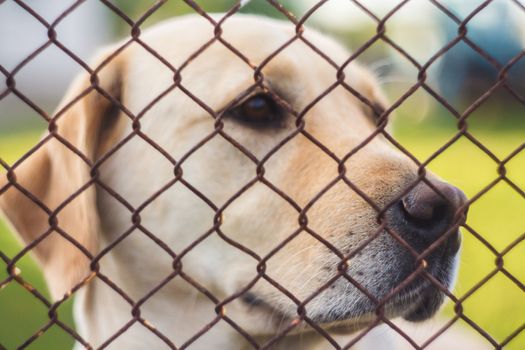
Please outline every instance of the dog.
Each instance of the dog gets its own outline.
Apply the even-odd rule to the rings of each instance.
[[[122,349],[155,349],[176,348],[241,350],[262,346],[273,349],[314,349],[331,347],[319,332],[349,334],[380,323],[379,317],[421,321],[433,317],[445,299],[444,290],[453,288],[461,240],[459,230],[467,202],[464,193],[427,171],[423,175],[414,161],[393,146],[384,133],[388,104],[373,74],[355,61],[345,63],[351,54],[333,39],[308,28],[287,45],[296,34],[294,25],[258,16],[235,14],[216,27],[205,17],[191,15],[164,22],[141,33],[137,42],[116,44],[103,50],[94,61],[92,74],[83,73],[75,80],[59,107],[39,148],[3,178],[0,208],[26,244],[37,241],[32,250],[42,267],[54,300],[75,296],[74,316],[81,339],[76,345]]]

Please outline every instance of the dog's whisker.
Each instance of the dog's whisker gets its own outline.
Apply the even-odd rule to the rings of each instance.
[[[414,83],[414,81],[409,79],[408,77],[400,75],[390,75],[378,79],[378,83],[382,86],[393,83],[412,84]]]
[[[386,58],[379,59],[370,63],[367,66],[370,70],[372,72],[377,76],[381,77],[381,75],[385,73],[386,69],[385,68],[394,66],[395,64],[394,60],[390,57],[384,57]]]

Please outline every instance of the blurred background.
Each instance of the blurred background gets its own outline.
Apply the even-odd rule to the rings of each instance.
[[[525,45],[525,4],[519,0],[494,0],[468,20],[466,40],[457,41],[459,24],[481,8],[482,0],[411,0],[390,16],[389,12],[402,1],[364,0],[360,2],[345,0],[330,0],[309,17],[305,24],[336,37],[352,50],[361,46],[377,33],[378,22],[373,17],[388,17],[385,36],[401,50],[381,40],[374,42],[358,59],[378,75],[390,101],[394,102],[417,83],[419,70],[413,63],[425,66],[428,62],[426,89],[420,88],[400,105],[393,118],[393,136],[421,161],[432,158],[428,168],[465,191],[471,199],[492,185],[488,191],[475,200],[469,211],[468,225],[500,253],[525,234],[525,198],[512,188],[509,182],[525,191],[525,150],[505,162],[506,179],[493,183],[498,177],[498,164],[494,159],[504,160],[525,142],[525,59],[518,59]],[[47,126],[37,109],[28,106],[20,97],[29,99],[44,112],[51,114],[75,74],[82,71],[81,66],[55,45],[48,45],[47,29],[40,21],[52,23],[75,2],[64,0],[32,0],[28,3],[41,20],[37,19],[13,0],[0,0],[0,73],[0,118],[0,158],[11,165],[35,144]],[[501,272],[495,273],[480,288],[475,285],[496,270],[496,255],[470,231],[463,230],[464,243],[458,284],[454,292],[458,298],[464,297],[463,314],[499,342],[505,342],[505,349],[521,350],[525,347],[525,312],[525,239],[504,254],[504,269],[515,277],[517,283]],[[98,47],[129,35],[131,26],[100,1],[86,0],[56,25],[58,41],[86,62]],[[49,322],[46,307],[18,283],[9,283],[0,290],[0,348],[16,349]],[[458,117],[498,81],[500,69],[515,60],[507,69],[506,88],[500,85],[467,119],[470,138],[462,136],[437,157],[432,155],[458,133]],[[30,345],[28,349],[71,349],[74,340],[54,324]],[[143,22],[142,29],[163,19],[193,12],[182,0],[169,0]],[[28,255],[24,255],[18,264],[22,277],[48,297],[40,271]],[[137,21],[156,1],[114,0],[110,2]],[[23,247],[0,220],[0,252],[10,258],[16,256]],[[252,0],[240,11],[287,19],[265,0]],[[319,1],[313,0],[279,0],[298,19]],[[198,0],[198,4],[208,12],[224,12],[235,4],[234,0]],[[74,328],[69,301],[58,308],[60,321]],[[6,75],[14,73],[17,93],[4,94],[7,88]],[[452,317],[454,308],[450,305],[443,310],[442,320]],[[8,276],[0,259],[0,283]],[[31,61],[21,65],[35,50],[42,50]],[[451,48],[438,58],[433,57],[448,44]],[[447,108],[439,101],[442,97],[448,102]],[[367,7],[369,13],[360,8],[359,3]],[[404,53],[416,60],[412,63]]]

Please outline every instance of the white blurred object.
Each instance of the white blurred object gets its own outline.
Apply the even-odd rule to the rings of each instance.
[[[472,329],[457,322],[424,348],[428,350],[486,350],[493,349],[490,343],[479,334]],[[379,349],[398,350],[411,350],[415,348],[404,338],[398,333],[386,325],[382,325],[373,329],[354,350],[375,350]],[[431,320],[420,324],[397,320],[396,325],[417,344],[421,345],[437,333],[438,333],[444,322],[438,322]]]
[[[365,26],[370,25],[377,26],[377,22],[351,1],[345,0],[331,0],[320,7],[311,17],[313,22],[323,27],[335,29],[340,28],[344,28],[361,29]],[[426,3],[421,1],[411,1],[410,5],[406,4],[394,15],[409,24],[424,24],[428,19],[426,16]],[[401,0],[388,1],[380,0],[368,0],[361,3],[371,12],[381,18],[402,2]],[[317,4],[319,0],[305,0],[299,5],[305,10],[310,8]]]
[[[83,68],[55,45],[51,44],[15,74],[16,88],[40,105],[50,108],[54,107],[76,73],[80,72]],[[11,73],[25,58],[48,41],[47,28],[23,8],[11,0],[0,2],[0,65]],[[95,49],[110,41],[112,32],[107,10],[97,1],[88,0],[81,4],[56,25],[57,40],[87,63],[92,55]],[[61,0],[32,0],[25,3],[51,25],[74,2]],[[11,94],[0,102],[1,109],[15,115],[20,114],[21,108],[27,115],[27,108],[23,107],[19,99]],[[5,77],[0,73],[0,91],[5,90]],[[2,119],[6,118],[3,114]]]
[[[489,342],[478,333],[471,328],[458,321],[424,348],[427,350],[489,350],[493,348]],[[398,333],[388,326],[384,324],[374,328],[369,332],[350,349],[353,350],[413,350],[414,348],[409,342]],[[393,322],[418,345],[422,345],[429,339],[436,334],[445,323],[443,319],[438,318],[421,323],[413,323],[397,319]],[[334,339],[340,344],[345,344],[350,341],[351,337],[339,336],[334,336]],[[325,350],[332,349],[333,347],[324,343],[316,350]]]
[[[248,4],[251,0],[241,0],[240,3],[241,7],[242,7]]]

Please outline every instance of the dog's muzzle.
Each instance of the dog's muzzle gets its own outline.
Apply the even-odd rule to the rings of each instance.
[[[442,286],[420,275],[401,292],[411,296],[412,306],[404,318],[410,321],[420,321],[430,318],[440,307],[444,298],[443,287],[448,289],[452,287],[457,260],[457,256],[461,243],[459,227],[466,219],[468,201],[464,193],[456,187],[437,180],[429,180],[430,186],[422,181],[387,212],[388,226],[413,248],[413,253],[421,255],[413,257],[414,261],[425,259],[427,273],[435,278]]]
[[[431,187],[422,181],[388,211],[388,225],[418,253],[422,253],[431,248],[430,255],[453,255],[458,252],[460,245],[459,226],[465,221],[467,199],[464,193],[456,187],[440,181],[429,181]]]

